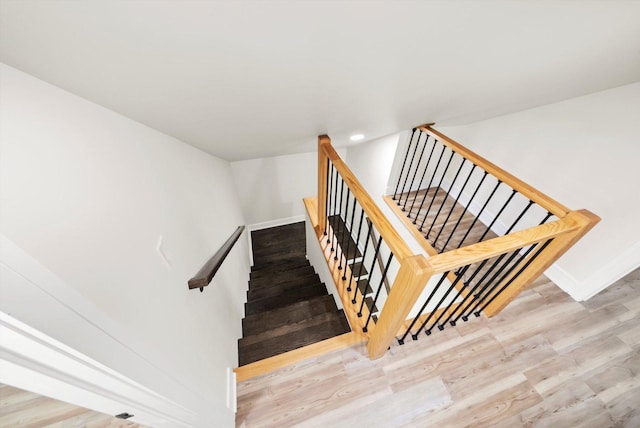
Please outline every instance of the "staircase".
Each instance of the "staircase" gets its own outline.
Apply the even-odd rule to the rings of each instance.
[[[252,246],[254,265],[251,272],[245,307],[245,317],[242,322],[243,336],[238,342],[239,365],[241,366],[280,354],[351,331],[343,311],[338,309],[334,300],[305,256],[306,250],[305,226],[302,222],[252,232]]]

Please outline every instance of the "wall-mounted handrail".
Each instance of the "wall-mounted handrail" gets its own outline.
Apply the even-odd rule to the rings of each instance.
[[[199,288],[202,293],[204,287],[208,285],[241,235],[245,228],[245,226],[239,226],[214,255],[206,262],[193,278],[188,281],[188,289],[194,289]]]

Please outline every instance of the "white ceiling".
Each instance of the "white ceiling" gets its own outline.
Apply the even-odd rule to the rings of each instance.
[[[313,149],[317,134],[328,133],[338,145],[345,144],[349,134],[362,131],[369,140],[433,120],[442,125],[462,124],[606,89],[640,80],[640,1],[344,1],[232,1],[0,1],[0,61],[230,161]]]

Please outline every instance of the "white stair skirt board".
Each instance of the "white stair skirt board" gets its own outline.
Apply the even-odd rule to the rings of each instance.
[[[149,361],[131,347],[133,340],[124,328],[116,324],[91,303],[4,236],[0,235],[0,346],[0,382],[103,413],[113,415],[124,412],[135,414],[131,420],[146,426],[163,427],[197,426],[200,418],[194,411],[153,390],[158,387],[164,391],[175,391],[177,396],[186,397],[185,402],[199,403],[200,397]],[[126,363],[129,373],[136,373],[137,382],[117,371],[117,365]],[[96,360],[104,355],[106,360],[102,362]]]

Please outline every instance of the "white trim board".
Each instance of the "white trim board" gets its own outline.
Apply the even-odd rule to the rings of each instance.
[[[299,215],[286,218],[279,219],[248,225],[247,229],[250,231],[260,230],[294,223],[305,221],[305,214]]]
[[[571,296],[575,301],[583,301],[587,300],[595,295],[640,266],[640,242],[638,242],[623,252],[616,258],[584,280],[579,280],[556,264],[553,265],[545,271],[545,275],[552,281]]]
[[[134,415],[130,420],[149,426],[190,426],[184,421],[171,415],[175,413],[182,414],[189,413],[187,409],[172,401],[125,377],[90,358],[39,332],[5,313],[0,313],[0,381],[29,391],[111,415],[127,412]]]
[[[200,396],[144,357],[150,350],[144,349],[123,327],[118,325],[95,306],[4,236],[0,235],[0,356],[2,360],[0,381],[21,388],[37,392],[50,397],[108,414],[125,411],[135,414],[133,420],[148,426],[201,426],[201,416],[191,407],[191,403],[198,409],[205,405]],[[174,397],[180,397],[181,402],[190,404],[188,408],[165,395],[157,393],[158,390],[167,391]]]

